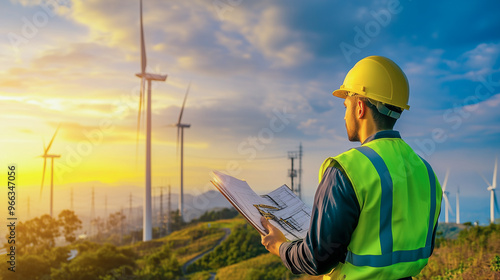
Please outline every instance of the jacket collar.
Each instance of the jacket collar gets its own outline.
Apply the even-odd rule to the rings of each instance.
[[[382,138],[401,138],[400,134],[398,131],[392,130],[382,130],[384,131],[380,131],[368,137],[362,144],[363,145],[373,140],[379,139]]]

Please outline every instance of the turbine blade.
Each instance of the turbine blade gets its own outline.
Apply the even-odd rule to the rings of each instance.
[[[497,173],[498,162],[498,158],[496,158],[495,163],[493,178],[492,184],[492,188],[495,189],[496,189]]]
[[[445,206],[449,204],[449,199],[448,201],[447,193],[443,193],[443,198],[445,201]]]
[[[185,96],[184,98],[182,107],[180,113],[178,121],[178,124],[182,123],[181,122],[182,117],[184,108],[185,106],[186,101],[189,91],[191,83],[191,81],[188,85]]]
[[[143,76],[146,72],[147,60],[145,46],[144,34],[143,25],[143,18],[142,14],[143,14],[142,4],[142,0],[140,2],[140,29],[141,49],[141,69]]]
[[[142,109],[142,101],[144,82],[144,78],[141,78],[140,98],[139,102],[138,117],[136,135],[136,162],[137,164],[138,154],[139,134],[140,132],[141,113]]]
[[[40,194],[40,198],[41,200],[43,188],[44,184],[44,180],[46,168],[46,159],[48,158],[44,157],[44,162],[43,169],[42,180]]]
[[[454,213],[451,207],[446,193],[443,197],[445,201],[445,208],[448,210],[454,215]]]
[[[450,211],[452,215],[456,215],[455,214],[451,207],[449,203],[446,205],[448,205],[449,211]]]
[[[490,186],[492,185],[489,183],[489,182],[482,173],[479,173],[480,175],[489,187]]]
[[[444,193],[445,189],[446,190],[447,183],[449,175],[449,171],[450,171],[448,168],[447,170],[444,181],[442,189]]]
[[[57,134],[60,127],[60,124],[59,124],[50,142],[45,151],[45,154],[47,154],[49,150],[50,149],[53,142]]]

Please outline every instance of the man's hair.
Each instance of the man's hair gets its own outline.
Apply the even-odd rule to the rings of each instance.
[[[356,96],[360,100],[364,102],[364,103],[370,110],[375,123],[378,129],[383,130],[392,130],[397,120],[397,119],[390,117],[379,112],[376,106],[377,105],[372,104],[368,98],[361,96]],[[398,113],[402,113],[402,109],[398,107],[386,104],[384,104],[389,110],[394,111]],[[376,101],[372,102],[376,104]]]

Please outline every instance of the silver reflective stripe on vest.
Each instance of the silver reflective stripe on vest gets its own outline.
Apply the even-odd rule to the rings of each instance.
[[[366,146],[355,148],[368,158],[376,169],[381,181],[381,189],[382,193],[381,200],[386,203],[381,203],[380,214],[380,225],[379,238],[381,246],[381,255],[357,255],[350,251],[347,252],[346,261],[356,266],[383,267],[402,262],[412,262],[430,257],[431,253],[431,245],[433,230],[436,205],[436,184],[433,171],[428,163],[422,159],[427,169],[430,181],[431,201],[429,225],[425,247],[420,248],[413,250],[397,251],[393,252],[392,219],[393,197],[393,183],[387,166],[381,157],[372,149]]]

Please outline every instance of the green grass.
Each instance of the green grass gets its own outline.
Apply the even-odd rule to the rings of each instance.
[[[234,279],[249,280],[264,280],[287,279],[298,279],[298,277],[290,273],[282,263],[280,258],[268,253],[236,264],[219,269],[216,275],[216,280]]]
[[[472,279],[476,280],[485,279],[500,279],[500,258],[498,255],[500,252],[500,225],[493,224],[489,226],[479,227],[470,227],[460,232],[456,240],[441,240],[439,248],[436,248],[427,265],[416,279],[430,279],[434,280],[449,279]]]
[[[203,271],[201,272],[197,272],[186,276],[187,279],[190,280],[209,280],[211,278],[211,274],[207,271]]]

